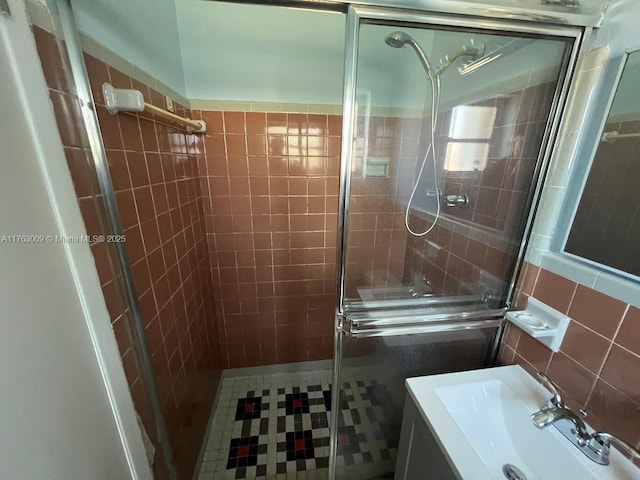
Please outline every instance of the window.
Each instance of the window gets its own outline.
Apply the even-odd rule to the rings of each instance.
[[[490,142],[493,132],[497,108],[493,106],[468,106],[464,105],[455,107],[452,112],[449,134],[446,150],[444,169],[448,171],[482,171],[486,168],[489,152]]]

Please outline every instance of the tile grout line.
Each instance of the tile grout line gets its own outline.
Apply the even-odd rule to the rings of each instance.
[[[623,312],[617,327],[610,340],[609,346],[605,355],[602,363],[596,375],[595,380],[593,384],[585,402],[583,408],[589,403],[593,394],[596,385],[599,380],[606,381],[600,376],[603,370],[609,357],[615,343],[614,341],[618,334],[623,322],[626,315],[630,308],[629,303]],[[620,391],[618,389],[612,386],[616,391]],[[619,346],[623,349],[625,347]]]

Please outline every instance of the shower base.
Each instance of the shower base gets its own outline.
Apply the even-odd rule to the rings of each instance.
[[[216,404],[210,423],[198,475],[198,480],[250,479],[289,480],[293,479],[322,480],[327,479],[329,448],[330,382],[332,373],[328,368],[310,371],[223,377]],[[377,471],[381,464],[392,469],[397,449],[387,447],[381,430],[385,424],[384,411],[378,400],[387,398],[386,388],[374,379],[364,380],[362,375],[344,377],[344,394],[340,405],[339,452],[337,463],[339,471],[347,469],[354,472]]]

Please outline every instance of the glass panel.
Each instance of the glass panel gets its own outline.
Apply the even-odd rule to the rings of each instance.
[[[419,308],[425,299],[447,305],[463,295],[474,308],[503,307],[527,218],[530,192],[537,173],[537,161],[558,81],[571,41],[553,38],[530,38],[465,31],[445,31],[437,28],[362,23],[360,27],[356,85],[357,97],[356,124],[347,225],[344,311],[373,308]]]
[[[59,16],[47,8],[46,13],[51,31],[45,30],[34,21],[45,13],[29,5],[34,38],[50,96],[64,100],[52,103],[60,131],[70,133],[61,136],[66,157],[83,218],[89,234],[105,238],[113,233],[109,228],[107,215],[99,185],[98,176],[86,133],[84,121],[78,106],[81,100],[72,78],[64,74],[72,70],[66,42]],[[133,316],[127,299],[125,286],[114,243],[98,243],[91,244],[92,250],[107,308],[110,314],[112,327],[121,357],[134,406],[140,421],[140,426],[155,452],[151,465],[155,478],[160,480],[169,478],[172,465],[164,456],[170,447],[163,448],[161,431],[163,419],[156,416],[152,404],[153,392],[145,379],[143,368],[143,354],[134,335]],[[149,325],[149,332],[154,328]]]
[[[576,255],[606,268],[614,269],[617,273],[640,278],[640,256],[636,254],[640,238],[640,223],[637,218],[640,211],[640,198],[637,193],[640,188],[640,162],[638,156],[640,149],[640,95],[637,90],[640,79],[640,51],[629,55],[604,128],[603,138],[597,149],[571,228],[565,248],[566,252]]]
[[[92,53],[103,52],[101,59],[84,52],[72,39],[77,33],[73,24],[66,30],[62,26],[73,22],[68,1],[47,2],[46,23],[39,5],[28,6],[33,22],[33,32],[83,219],[90,235],[96,237],[124,233],[126,250],[125,261],[135,263],[132,268],[143,335],[136,337],[134,306],[127,294],[124,277],[115,243],[93,243],[91,247],[131,395],[148,451],[155,480],[190,478],[194,469],[222,371],[217,349],[218,341],[214,313],[215,307],[211,290],[204,280],[208,277],[208,255],[201,247],[207,242],[196,217],[183,217],[184,223],[171,224],[168,214],[154,214],[168,209],[167,196],[151,197],[150,175],[162,190],[185,191],[198,183],[196,155],[171,156],[171,147],[197,144],[195,136],[187,135],[174,128],[148,119],[139,123],[131,117],[110,117],[102,103],[101,84],[117,77],[122,86],[131,85],[131,78],[108,63],[119,57],[106,46],[91,47]],[[114,231],[109,221],[105,195],[113,194],[113,184],[99,184],[99,171],[107,168],[119,198],[130,198],[125,202],[118,201],[120,218],[126,229],[122,232]],[[179,252],[178,244],[185,246],[183,238],[189,238],[193,245],[191,260],[200,267],[189,270],[189,276],[180,277],[177,256],[163,258],[163,251]],[[80,106],[87,103],[83,91],[90,86],[96,102],[95,112],[103,128],[83,116]],[[108,146],[106,160],[93,156],[89,138],[91,134],[101,135]],[[143,245],[160,245],[157,227],[144,228],[148,225],[164,225],[163,249],[157,248],[144,259]],[[202,210],[199,197],[181,194],[180,208]],[[140,131],[149,133],[149,129],[156,145],[151,147],[145,143],[147,164],[141,150],[134,155],[130,150],[141,149]],[[121,139],[113,143],[113,136],[120,137],[120,127],[123,131],[138,132],[137,148],[134,135],[125,140],[126,156]],[[141,225],[142,216],[136,207],[143,199],[152,220]],[[178,233],[195,225],[193,236],[181,237]],[[167,141],[156,142],[156,132],[162,128]],[[84,73],[73,77],[72,66],[79,64]],[[135,167],[138,181],[132,186],[128,171],[133,176]],[[175,279],[177,274],[176,288],[169,287],[169,278]],[[149,90],[144,84],[145,101],[150,101]],[[182,170],[176,179],[173,163]],[[149,264],[156,268],[140,270],[139,266]],[[162,175],[168,165],[172,177]],[[152,371],[145,372],[145,363]],[[128,63],[121,59],[120,67]]]
[[[491,328],[484,330],[469,330],[458,332],[420,334],[356,339],[344,338],[341,383],[341,396],[338,433],[338,453],[336,461],[336,479],[341,480],[393,478],[397,454],[405,392],[404,382],[407,377],[419,376],[482,368],[485,364],[496,329]]]

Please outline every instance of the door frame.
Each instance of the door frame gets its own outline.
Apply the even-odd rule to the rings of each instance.
[[[93,459],[78,459],[99,446],[109,445],[110,451],[96,452],[97,456],[112,460],[121,453],[128,466],[131,480],[153,480],[153,475],[108,311],[95,262],[89,243],[37,238],[33,243],[33,255],[43,256],[43,248],[53,256],[52,245],[59,242],[63,258],[41,268],[53,271],[61,265],[68,267],[67,276],[58,278],[60,282],[72,281],[67,291],[75,291],[76,297],[67,299],[78,303],[80,316],[72,318],[43,317],[37,320],[43,323],[60,322],[60,335],[73,324],[79,329],[76,333],[83,343],[76,342],[68,354],[54,353],[74,338],[55,339],[44,349],[46,330],[42,330],[31,343],[31,348],[43,351],[36,357],[28,358],[29,352],[24,350],[15,367],[7,364],[7,368],[31,368],[42,361],[60,362],[56,358],[83,356],[85,364],[80,372],[92,370],[105,398],[105,405],[93,405],[91,410],[63,417],[82,404],[71,399],[64,406],[56,404],[63,399],[57,391],[46,391],[46,384],[31,392],[26,386],[38,381],[41,369],[31,371],[24,385],[11,385],[12,391],[47,397],[49,404],[48,416],[58,416],[68,422],[79,421],[89,412],[98,421],[112,421],[117,436],[107,437],[111,432],[94,432],[96,438],[88,438],[87,451],[75,451],[57,462],[91,463]],[[74,188],[34,38],[28,8],[24,1],[8,0],[0,10],[0,50],[4,50],[9,61],[2,66],[16,80],[5,85],[4,95],[15,96],[23,111],[3,114],[2,121],[12,122],[8,132],[20,128],[28,140],[13,138],[24,146],[22,151],[33,150],[34,157],[6,158],[5,163],[24,163],[24,168],[33,168],[34,183],[41,182],[46,191],[42,196],[47,198],[53,222],[57,228],[48,237],[65,237],[70,240],[88,237]],[[69,398],[94,398],[94,384],[67,383],[63,388],[78,387],[82,390],[67,392]],[[28,471],[35,478],[37,469],[50,462],[37,460],[31,465],[24,465],[22,476]],[[41,198],[29,199],[28,192],[32,185],[23,185],[25,198],[16,198],[14,202],[39,202]],[[38,290],[24,298],[23,302],[41,302]],[[33,423],[37,422],[43,412],[33,412]],[[81,429],[72,429],[78,437],[72,441],[81,441]],[[61,290],[53,287],[47,295],[57,295]],[[31,456],[38,455],[37,445],[32,445]],[[70,372],[61,372],[60,379],[69,378]],[[14,442],[23,442],[27,437],[13,437]],[[47,424],[40,427],[43,435],[47,435]],[[61,445],[74,445],[61,437]],[[38,243],[53,243],[48,248]],[[57,431],[58,437],[69,433]],[[8,330],[5,335],[19,334]],[[5,435],[11,435],[9,426]],[[103,411],[106,404],[110,412]],[[48,475],[57,475],[49,470]]]
[[[528,213],[515,265],[508,279],[508,290],[505,307],[509,307],[513,299],[518,278],[520,273],[549,164],[555,138],[558,132],[566,101],[578,58],[584,47],[585,41],[591,34],[591,28],[548,24],[535,22],[524,22],[511,19],[503,20],[465,16],[455,16],[438,13],[425,13],[392,8],[386,8],[350,5],[347,12],[345,43],[345,56],[339,203],[338,212],[338,230],[336,264],[336,282],[338,291],[336,296],[333,368],[330,431],[329,480],[335,480],[337,445],[337,433],[341,371],[343,335],[348,334],[345,330],[344,291],[346,248],[346,237],[348,230],[349,197],[356,114],[356,92],[359,28],[363,21],[375,24],[395,22],[425,26],[461,28],[500,33],[526,34],[566,38],[574,41],[561,67],[559,78],[534,171],[535,180],[528,193],[528,200],[525,209]],[[489,355],[488,364],[495,361],[504,329],[504,321],[499,329]]]
[[[351,167],[353,160],[353,140],[355,132],[356,108],[356,84],[358,53],[359,25],[363,20],[375,23],[397,22],[425,26],[463,28],[496,32],[563,37],[574,40],[573,45],[562,68],[544,134],[539,155],[536,164],[534,176],[537,180],[529,193],[530,200],[537,199],[543,183],[551,152],[551,141],[557,132],[567,94],[584,35],[584,30],[574,27],[554,26],[488,19],[480,21],[474,18],[455,17],[441,14],[426,14],[383,8],[350,6],[347,13],[343,101],[340,182],[338,218],[338,237],[336,263],[336,276],[338,291],[336,302],[336,315],[344,315],[344,290],[346,243],[346,233],[349,229],[349,195],[351,180]],[[534,211],[530,208],[515,268],[510,277],[507,304],[512,300],[518,273],[532,224]],[[530,201],[528,207],[536,206],[537,201]]]

